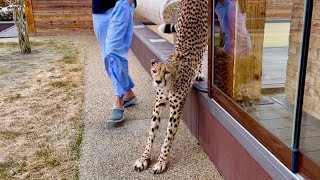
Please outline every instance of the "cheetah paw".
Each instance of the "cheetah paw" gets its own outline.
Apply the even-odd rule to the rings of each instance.
[[[154,174],[159,174],[165,171],[166,169],[166,163],[164,162],[157,162],[153,167],[152,171],[153,171]]]
[[[137,160],[136,161],[134,165],[134,170],[139,171],[137,172],[147,169],[150,163],[150,159],[141,158]]]

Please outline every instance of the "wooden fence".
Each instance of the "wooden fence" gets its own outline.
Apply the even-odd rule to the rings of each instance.
[[[26,8],[26,14],[28,29],[31,35],[37,36],[50,35],[85,35],[89,35],[93,34],[92,15],[91,8],[92,4],[92,0],[58,0],[60,1],[52,0],[25,0]]]

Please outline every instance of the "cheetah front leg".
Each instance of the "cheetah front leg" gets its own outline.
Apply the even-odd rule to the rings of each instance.
[[[136,171],[141,171],[147,169],[151,161],[150,159],[150,155],[152,150],[156,132],[159,128],[160,120],[160,108],[161,106],[165,106],[167,102],[167,97],[166,92],[160,91],[162,90],[157,90],[156,95],[156,103],[153,112],[152,116],[151,125],[149,132],[149,136],[147,142],[147,146],[146,144],[145,150],[141,158],[135,161],[134,168]]]
[[[158,158],[158,162],[154,165],[152,171],[153,169],[154,174],[158,174],[164,172],[166,169],[168,161],[168,159],[171,147],[175,136],[178,129],[179,124],[182,112],[182,106],[181,106],[177,103],[179,105],[170,105],[170,116],[166,133],[166,137],[165,138],[164,143],[162,146],[160,155]]]

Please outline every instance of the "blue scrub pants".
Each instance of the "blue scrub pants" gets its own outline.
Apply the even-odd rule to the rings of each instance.
[[[216,6],[215,9],[215,13],[217,14],[220,25],[225,34],[225,43],[223,48],[224,52],[228,54],[233,56],[235,40],[235,23],[236,7],[236,3],[231,0],[226,0],[224,5],[218,1]]]
[[[111,80],[113,85],[115,95],[118,96],[123,97],[127,91],[133,88],[134,84],[128,72],[128,54],[132,39],[133,33],[133,20],[134,4],[130,5],[130,0],[119,0],[116,4],[114,8],[108,10],[102,14],[93,14],[93,21],[94,31],[97,39],[100,45],[102,56],[104,60],[105,69]]]

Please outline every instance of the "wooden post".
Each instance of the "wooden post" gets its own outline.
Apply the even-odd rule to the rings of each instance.
[[[25,13],[27,24],[27,28],[30,36],[36,35],[34,34],[36,33],[35,30],[34,19],[33,15],[32,0],[25,0]]]
[[[251,40],[252,47],[248,57],[243,59],[234,58],[234,75],[233,96],[236,100],[259,99],[261,95],[262,68],[262,61],[264,34],[265,23],[266,5],[266,0],[238,0],[239,5],[241,12],[246,13],[246,26],[249,32]],[[236,34],[237,37],[237,31]]]

